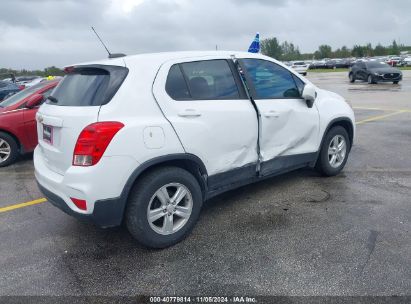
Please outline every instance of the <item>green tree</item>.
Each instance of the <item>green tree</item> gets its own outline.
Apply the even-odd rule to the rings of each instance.
[[[341,49],[341,54],[340,58],[346,58],[351,56],[351,53],[349,49],[345,46],[344,45]]]
[[[365,57],[366,56],[370,57],[374,56],[374,50],[371,44],[372,43],[368,43],[364,48]]]
[[[377,56],[382,56],[387,55],[387,48],[383,46],[379,43],[378,43],[374,49],[374,55]]]
[[[332,56],[332,50],[331,46],[327,45],[320,45],[318,49],[318,51],[316,51],[316,56],[318,59],[327,58],[331,58]]]
[[[53,66],[45,68],[43,74],[45,77],[50,76],[64,76],[64,71],[59,68],[55,67],[56,66]]]
[[[281,44],[282,54],[282,60],[288,61],[299,60],[301,59],[301,54],[298,47],[294,46],[294,44],[293,43],[289,43],[286,41]]]
[[[357,57],[364,57],[365,55],[364,47],[363,47],[359,45],[354,45],[354,46],[351,52],[352,56]]]
[[[399,55],[400,53],[400,49],[396,41],[397,40],[393,40],[393,42],[391,46],[391,54],[394,55]]]
[[[282,49],[280,44],[277,39],[277,38],[274,37],[272,38],[265,39],[261,41],[261,50],[262,54],[266,55],[273,58],[280,60],[282,59]]]

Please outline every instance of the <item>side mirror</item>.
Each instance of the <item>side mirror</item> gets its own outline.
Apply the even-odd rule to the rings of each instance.
[[[35,94],[31,96],[26,103],[26,107],[30,109],[31,108],[33,108],[39,105],[40,105],[44,98],[45,97],[41,94]]]
[[[313,85],[309,84],[305,85],[305,86],[303,90],[302,97],[306,102],[308,107],[311,108],[313,107],[314,102],[316,98],[316,93],[315,88]]]

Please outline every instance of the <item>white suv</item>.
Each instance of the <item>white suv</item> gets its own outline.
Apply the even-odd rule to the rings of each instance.
[[[198,219],[203,202],[219,193],[302,167],[315,167],[325,175],[331,176],[339,173],[345,165],[352,145],[355,131],[354,115],[350,106],[338,95],[318,88],[297,73],[271,58],[256,54],[237,52],[180,52],[139,55],[74,65],[65,69],[67,74],[37,113],[39,143],[34,154],[35,174],[40,188],[50,202],[67,213],[78,218],[91,220],[100,227],[119,226],[124,220],[131,234],[139,241],[149,247],[163,248],[175,244],[189,234]]]

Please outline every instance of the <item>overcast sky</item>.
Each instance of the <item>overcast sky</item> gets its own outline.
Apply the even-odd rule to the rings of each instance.
[[[370,42],[374,45],[379,42],[387,46],[394,39],[411,46],[411,1],[407,0],[390,1],[384,0],[195,0],[0,0],[0,67],[40,69],[53,65],[60,66],[107,57],[105,52],[90,29],[93,24],[112,52],[120,52],[131,54],[150,52],[184,50],[214,50],[217,43],[219,49],[230,50],[246,50],[251,42],[256,32],[260,32],[262,39],[275,36],[282,41],[287,40],[299,46],[302,52],[314,52],[320,44],[328,44],[335,48],[344,45],[350,47],[354,44]]]

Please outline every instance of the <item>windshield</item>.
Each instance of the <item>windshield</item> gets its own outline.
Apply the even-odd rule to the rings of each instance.
[[[34,93],[38,90],[44,87],[51,82],[43,82],[29,88],[27,88],[11,96],[0,103],[0,107],[5,108],[3,107],[8,107],[14,105],[18,103],[22,100],[26,98]]]
[[[368,68],[386,68],[390,66],[388,65],[387,64],[382,62],[379,62],[375,61],[377,62],[368,62],[366,63]]]

